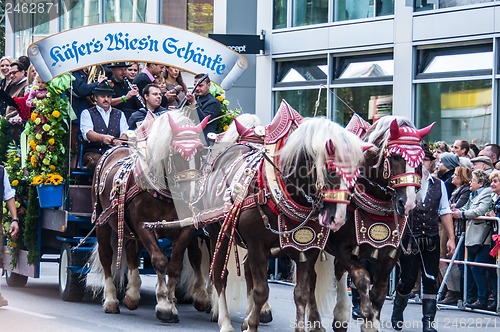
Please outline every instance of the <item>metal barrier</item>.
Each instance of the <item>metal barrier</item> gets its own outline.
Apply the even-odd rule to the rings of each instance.
[[[438,299],[442,296],[443,290],[446,284],[446,281],[454,264],[469,266],[478,266],[490,268],[495,268],[497,273],[497,288],[496,301],[497,305],[496,312],[490,311],[488,310],[472,309],[465,307],[465,303],[467,303],[467,292],[468,270],[466,267],[464,270],[464,296],[463,301],[459,301],[457,308],[463,310],[471,310],[485,314],[499,315],[500,313],[500,262],[500,255],[497,254],[496,260],[496,264],[481,263],[469,262],[467,259],[467,250],[461,249],[466,251],[464,255],[465,259],[464,261],[455,260],[465,241],[465,233],[462,233],[460,237],[454,254],[451,259],[440,259],[441,262],[445,262],[449,264],[438,292]],[[476,220],[480,220],[496,222],[497,224],[497,234],[499,234],[500,226],[500,218],[483,216],[473,219]],[[437,306],[442,307],[452,308],[455,306],[444,305],[440,304]]]

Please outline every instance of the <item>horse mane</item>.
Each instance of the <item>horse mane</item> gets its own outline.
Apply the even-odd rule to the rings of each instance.
[[[179,110],[173,110],[162,114],[153,123],[151,130],[147,139],[146,152],[146,159],[149,165],[151,172],[157,176],[162,177],[165,171],[166,164],[165,163],[170,153],[170,147],[173,135],[171,127],[170,127],[168,118],[169,116],[179,125],[193,125],[193,122]]]
[[[393,120],[397,119],[398,124],[400,127],[405,126],[415,128],[412,122],[407,118],[399,116],[388,116],[390,115],[382,117],[378,120],[369,128],[364,137],[365,142],[372,144],[378,148],[378,161],[376,165],[379,165],[383,157],[388,143],[390,132],[390,125]]]
[[[326,143],[329,139],[333,142],[335,149],[335,163],[355,173],[357,167],[363,159],[362,140],[336,123],[329,120],[323,117],[317,117],[313,118],[304,118],[303,122],[289,136],[280,152],[280,167],[284,176],[289,176],[294,172],[294,168],[301,165],[301,160],[311,160],[316,168],[318,177],[316,183],[324,184],[327,171],[325,165],[327,158]]]
[[[244,126],[248,128],[254,127],[258,126],[262,124],[262,122],[259,117],[253,114],[242,114],[237,117],[238,122]],[[236,143],[239,137],[239,135],[237,131],[236,126],[234,121],[232,121],[219,143]]]

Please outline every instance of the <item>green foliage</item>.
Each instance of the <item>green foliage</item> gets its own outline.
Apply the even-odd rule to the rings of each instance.
[[[221,87],[217,85],[212,82],[210,88],[210,92],[221,104],[221,114],[218,119],[216,133],[220,133],[226,131],[233,120],[235,118],[241,113],[241,109],[239,108],[232,110],[228,108],[230,102],[225,98],[225,91]]]
[[[33,265],[39,263],[39,255],[37,243],[38,243],[38,237],[37,233],[38,229],[38,221],[39,203],[37,198],[37,194],[36,187],[30,185],[28,194],[29,202],[24,222],[24,243],[28,251],[28,264]]]
[[[7,149],[10,142],[10,126],[7,119],[1,116],[0,121],[0,163],[4,164],[7,159]]]

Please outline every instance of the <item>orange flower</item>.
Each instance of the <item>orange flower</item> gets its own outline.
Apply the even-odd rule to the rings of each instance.
[[[49,146],[50,145],[53,145],[55,143],[55,139],[54,138],[50,138],[48,141]]]
[[[38,114],[35,112],[34,111],[31,115],[31,120],[34,122],[36,119]]]
[[[30,159],[31,165],[34,167],[36,167],[36,158],[33,154]]]

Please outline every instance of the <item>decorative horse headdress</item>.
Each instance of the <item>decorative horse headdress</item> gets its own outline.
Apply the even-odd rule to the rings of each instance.
[[[325,145],[326,146],[327,158],[326,163],[328,169],[333,170],[341,177],[349,188],[352,188],[355,184],[360,173],[360,168],[357,166],[353,168],[351,164],[347,163],[335,162],[335,150],[334,143],[329,139]],[[362,147],[364,152],[370,148],[374,146],[370,144],[364,144]]]
[[[405,126],[401,127],[398,124],[397,119],[395,119],[391,122],[390,129],[390,133],[387,145],[386,157],[389,157],[393,154],[400,154],[411,167],[415,168],[424,160],[424,152],[421,146],[421,141],[430,131],[436,122],[434,122],[425,128],[417,129]]]
[[[169,115],[168,117],[169,123],[172,130],[173,135],[172,142],[172,149],[178,152],[185,160],[189,161],[195,154],[198,148],[203,146],[203,143],[200,139],[199,135],[207,125],[210,116],[205,117],[199,124],[195,126],[187,125],[178,125]]]

